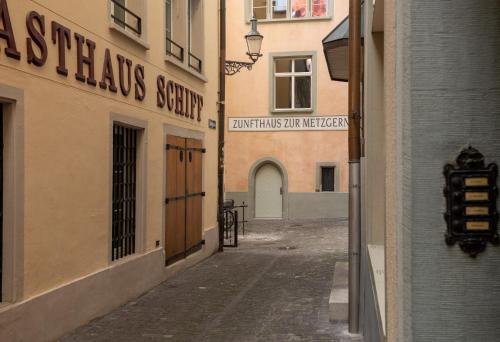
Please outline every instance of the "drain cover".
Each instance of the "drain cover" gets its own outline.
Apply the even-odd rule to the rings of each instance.
[[[296,246],[282,246],[277,248],[280,250],[293,250],[299,248]]]

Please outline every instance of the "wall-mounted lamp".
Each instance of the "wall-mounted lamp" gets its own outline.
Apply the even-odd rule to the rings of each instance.
[[[262,42],[264,37],[257,31],[257,20],[254,16],[250,21],[251,23],[251,30],[245,37],[247,44],[248,49],[247,54],[252,62],[248,62],[232,61],[229,60],[225,61],[225,74],[229,76],[233,75],[239,72],[244,66],[247,70],[251,70],[253,66],[262,55],[260,52],[261,50]]]

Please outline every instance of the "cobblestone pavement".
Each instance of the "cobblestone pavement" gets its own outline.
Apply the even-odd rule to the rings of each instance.
[[[350,341],[346,332],[347,326],[345,322],[330,323],[328,317],[328,302],[335,261],[347,260],[347,222],[343,220],[318,221],[263,221],[251,223],[247,228],[245,236],[240,238],[240,247],[233,249],[226,248],[224,253],[220,253],[170,279],[143,296],[92,322],[60,340],[65,342],[76,341],[229,341],[233,342],[260,341]]]

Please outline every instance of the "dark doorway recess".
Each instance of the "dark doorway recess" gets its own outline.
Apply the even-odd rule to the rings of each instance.
[[[334,178],[335,168],[333,167],[322,167],[321,170],[321,179],[322,191],[327,191],[331,192],[335,191],[335,185]]]
[[[202,141],[198,140],[174,136],[167,136],[167,155],[166,210],[165,245],[166,265],[174,263],[201,249],[204,242],[202,238],[202,198],[205,194],[202,190],[202,154],[206,152],[202,145]]]

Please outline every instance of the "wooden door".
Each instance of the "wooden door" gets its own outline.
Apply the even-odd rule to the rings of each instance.
[[[186,233],[186,250],[189,252],[193,252],[201,247],[202,235],[202,198],[203,194],[202,189],[202,143],[200,140],[186,139],[186,151],[187,155],[186,164],[186,187],[188,196],[187,200]]]
[[[173,136],[167,136],[167,143],[166,188],[166,207],[165,246],[166,264],[173,263],[200,249],[202,244],[202,198],[204,194],[202,190],[202,154],[204,150],[202,146],[202,141]]]
[[[167,136],[167,143],[170,147],[167,151],[167,163],[166,168],[167,172],[166,191],[167,196],[166,207],[165,247],[166,259],[167,263],[171,263],[184,257],[186,241],[186,196],[185,177],[186,173],[185,152],[185,138],[173,136]]]

